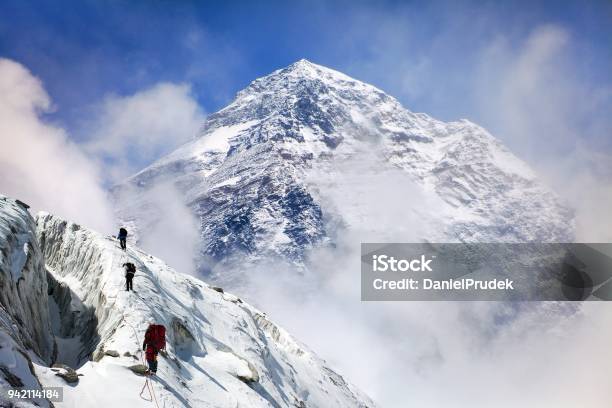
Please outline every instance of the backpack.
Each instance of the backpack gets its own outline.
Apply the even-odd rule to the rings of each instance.
[[[126,263],[125,265],[127,273],[135,274],[136,270],[135,265],[132,263]]]
[[[165,349],[166,345],[165,334],[166,330],[165,326],[156,324],[150,324],[145,334],[145,343],[153,346],[157,350]]]
[[[126,229],[122,227],[121,227],[119,231],[119,236],[122,237],[127,237],[128,233]]]

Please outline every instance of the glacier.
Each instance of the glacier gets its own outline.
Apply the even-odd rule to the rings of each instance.
[[[374,403],[330,367],[307,347],[269,319],[266,314],[220,288],[211,286],[193,277],[176,272],[162,261],[131,245],[124,253],[113,236],[103,236],[82,226],[46,213],[39,213],[35,219],[13,199],[0,195],[1,290],[0,333],[0,382],[2,390],[62,386],[64,401],[53,405],[57,407],[110,406],[150,407],[152,403],[138,396],[146,379],[128,369],[141,363],[141,346],[145,329],[153,321],[167,326],[168,355],[160,358],[158,376],[151,381],[155,397],[162,407],[304,407],[308,406],[373,407]],[[122,263],[133,262],[137,268],[133,292],[125,292]],[[0,403],[18,406],[52,406],[46,400],[10,401],[3,399]],[[68,369],[76,369],[77,383],[68,385],[59,374]],[[23,260],[24,241],[29,248]]]

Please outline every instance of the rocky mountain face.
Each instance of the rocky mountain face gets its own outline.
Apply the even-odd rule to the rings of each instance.
[[[63,386],[64,402],[54,406],[123,407],[150,407],[152,402],[138,394],[144,385],[141,348],[145,329],[152,321],[167,327],[167,355],[160,357],[157,377],[151,381],[151,392],[162,407],[373,407],[372,401],[329,367],[326,363],[261,312],[238,297],[189,276],[177,273],[162,261],[131,246],[123,252],[114,238],[102,236],[77,224],[43,213],[34,219],[13,200],[0,195],[0,229],[2,285],[0,289],[0,387],[3,391],[22,388],[38,389],[42,386]],[[123,262],[135,263],[134,292],[125,292]],[[20,406],[51,406],[47,400],[35,399],[20,402]],[[2,398],[0,406],[12,406],[14,402]]]
[[[161,184],[171,184],[198,220],[200,240],[199,270],[206,273],[211,262],[279,258],[302,265],[309,250],[322,245],[333,245],[339,230],[365,226],[377,211],[385,211],[385,205],[366,207],[364,196],[379,194],[372,199],[383,204],[390,199],[375,188],[388,172],[418,191],[419,201],[402,196],[403,185],[391,186],[400,200],[407,200],[405,211],[399,205],[397,224],[415,217],[427,220],[421,239],[474,242],[571,241],[573,237],[573,215],[527,166],[484,129],[466,120],[445,123],[422,113],[414,113],[404,108],[397,100],[374,87],[305,60],[256,80],[238,94],[231,104],[208,117],[199,136],[114,188],[120,218],[139,235],[155,224],[163,214],[147,194]],[[346,202],[329,197],[350,197],[359,183],[362,195]],[[228,277],[211,276],[223,282]]]

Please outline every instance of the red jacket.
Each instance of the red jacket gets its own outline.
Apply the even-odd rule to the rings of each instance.
[[[149,361],[154,361],[159,350],[164,349],[166,345],[165,338],[165,329],[164,325],[150,324],[146,332],[143,344],[143,348],[145,351],[146,359]]]
[[[156,360],[156,356],[158,352],[152,345],[147,345],[145,351],[145,356],[147,361],[152,361]]]

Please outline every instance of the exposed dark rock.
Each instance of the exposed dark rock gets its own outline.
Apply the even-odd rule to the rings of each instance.
[[[70,371],[61,371],[55,374],[55,375],[60,377],[64,379],[66,382],[71,384],[78,383],[79,379],[79,375],[75,372],[74,371],[70,372]]]
[[[24,385],[22,381],[19,377],[14,374],[10,372],[8,368],[4,366],[0,366],[0,371],[1,371],[4,378],[12,387],[23,387]]]
[[[68,366],[60,363],[57,363],[52,366],[54,372],[55,371],[58,370],[55,375],[60,377],[64,379],[68,383],[78,383],[79,379],[79,374],[75,370]]]
[[[127,367],[127,368],[133,372],[138,375],[145,375],[145,374],[148,369],[148,367],[142,364],[137,364]]]
[[[30,206],[24,202],[18,199],[15,200],[16,204],[17,204],[24,209],[27,210],[31,207]]]
[[[248,361],[247,361],[243,359],[247,364],[250,371],[250,374],[246,376],[241,375],[237,375],[237,378],[247,384],[255,383],[259,381],[259,375],[254,365]]]

